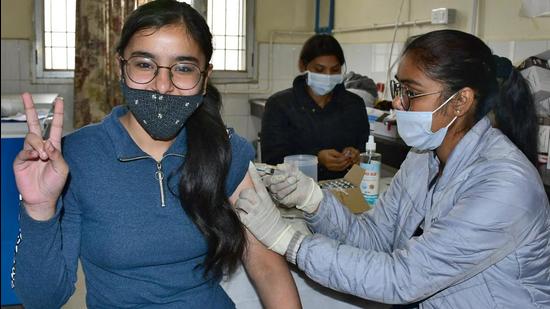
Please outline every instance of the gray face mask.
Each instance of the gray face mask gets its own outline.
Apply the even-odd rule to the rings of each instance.
[[[170,95],[162,94],[153,91],[134,89],[127,86],[124,81],[120,81],[120,87],[126,103],[132,113],[139,123],[152,138],[156,140],[171,140],[178,134],[185,124],[187,120],[200,105],[203,101],[203,93],[191,96]]]

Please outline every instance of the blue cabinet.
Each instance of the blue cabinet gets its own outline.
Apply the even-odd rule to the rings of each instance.
[[[22,149],[24,138],[2,138],[1,141],[1,305],[21,304],[20,303],[11,287],[11,272],[14,255],[15,244],[19,228],[18,215],[19,217],[19,194],[17,190],[13,173],[13,162],[17,154]]]

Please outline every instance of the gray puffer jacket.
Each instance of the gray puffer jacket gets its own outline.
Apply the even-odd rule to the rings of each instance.
[[[550,308],[550,206],[540,178],[535,168],[507,137],[498,130],[491,127],[488,119],[484,118],[471,129],[453,151],[441,176],[436,179],[439,163],[433,152],[410,152],[385,194],[381,196],[375,208],[361,215],[353,215],[327,191],[317,213],[307,217],[308,223],[317,234],[306,237],[299,248],[297,259],[297,266],[318,282],[333,289],[383,303],[400,304],[419,302],[420,308]],[[412,236],[419,225],[424,230],[420,236]]]

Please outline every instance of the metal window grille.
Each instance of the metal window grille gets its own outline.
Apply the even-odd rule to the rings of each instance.
[[[246,0],[208,0],[207,21],[213,35],[214,51],[212,58],[212,63],[215,70],[234,71],[246,71],[247,67],[246,58],[247,37],[246,28]]]
[[[43,26],[44,31],[43,50],[44,70],[74,70],[75,62],[75,38],[76,0],[44,0],[44,21]]]

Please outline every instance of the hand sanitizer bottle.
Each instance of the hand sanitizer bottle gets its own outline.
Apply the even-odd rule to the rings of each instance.
[[[381,166],[381,154],[375,152],[376,150],[376,144],[374,141],[374,136],[370,135],[367,143],[366,144],[366,152],[361,154],[361,158],[360,167],[364,169],[364,175],[361,182],[360,188],[366,202],[372,207],[375,205],[378,199],[379,189],[379,185]]]

